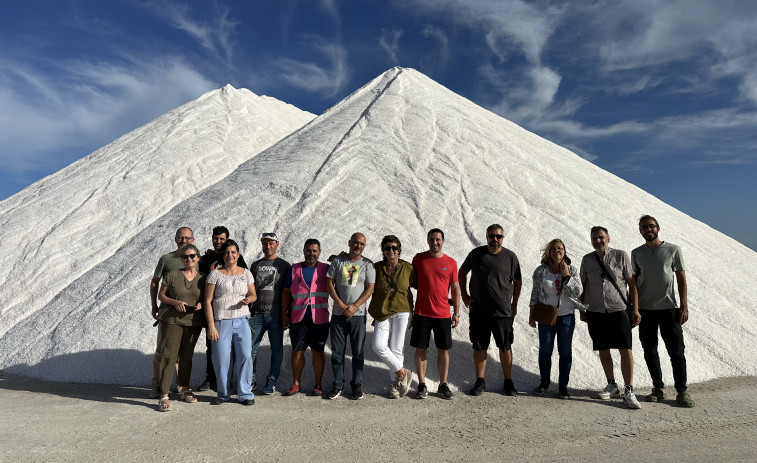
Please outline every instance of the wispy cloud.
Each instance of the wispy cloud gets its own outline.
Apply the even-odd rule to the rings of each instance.
[[[229,18],[229,9],[214,3],[214,15],[206,21],[197,21],[191,17],[191,9],[188,5],[176,3],[166,0],[146,5],[154,12],[167,20],[176,28],[185,32],[195,39],[204,48],[213,53],[229,65],[232,60],[233,49],[236,43],[235,36],[239,22]]]
[[[435,39],[439,45],[438,53],[432,57],[423,60],[423,65],[424,71],[430,74],[444,70],[447,66],[450,55],[450,48],[449,39],[441,28],[432,26],[425,26],[422,31],[422,34],[426,37]]]
[[[385,50],[389,56],[392,64],[399,64],[398,54],[399,50],[399,41],[403,34],[402,30],[388,30],[382,29],[379,41],[381,48]]]
[[[314,54],[322,58],[322,63],[311,61],[304,61],[291,58],[279,58],[274,61],[274,66],[279,76],[290,85],[296,88],[328,97],[333,97],[344,89],[349,77],[349,71],[347,61],[347,52],[344,46],[337,42],[332,42],[315,35],[307,35],[301,37],[307,48],[311,49]]]
[[[215,87],[211,82],[181,60],[167,57],[132,56],[128,64],[116,65],[106,62],[98,63],[71,61],[57,65],[53,75],[48,67],[43,68],[6,61],[0,63],[0,145],[5,148],[0,152],[0,160],[7,171],[21,173],[62,167],[92,150]]]

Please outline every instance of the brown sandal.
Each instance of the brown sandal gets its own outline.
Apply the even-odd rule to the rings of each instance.
[[[181,392],[181,400],[182,400],[187,403],[194,403],[198,402],[196,397],[190,389],[188,389]]]

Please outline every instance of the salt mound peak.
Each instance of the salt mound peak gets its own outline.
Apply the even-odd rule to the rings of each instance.
[[[311,236],[321,240],[324,257],[344,249],[351,232],[360,231],[367,235],[366,257],[379,258],[380,237],[393,233],[402,240],[404,260],[426,249],[426,230],[437,226],[446,232],[445,252],[461,263],[471,249],[484,243],[485,227],[494,222],[505,226],[504,244],[519,256],[525,280],[515,324],[514,375],[517,386],[531,387],[538,382],[538,338],[535,330],[526,325],[532,271],[537,267],[544,244],[559,236],[576,265],[591,248],[588,237],[591,226],[602,225],[610,230],[611,246],[629,251],[643,243],[637,228],[638,217],[648,212],[659,219],[663,239],[681,245],[686,258],[691,320],[685,325],[690,382],[720,377],[757,374],[757,365],[742,359],[755,357],[754,332],[757,320],[741,288],[748,287],[757,271],[757,253],[578,156],[482,108],[411,69],[393,68],[375,79],[296,132],[246,162],[222,180],[188,198],[134,236],[116,252],[74,281],[65,277],[68,285],[48,306],[54,316],[26,318],[0,339],[0,366],[10,371],[54,380],[148,384],[155,337],[146,297],[152,270],[159,255],[174,248],[171,237],[176,228],[185,224],[194,228],[198,246],[209,245],[212,226],[226,224],[249,262],[259,256],[259,233],[275,231],[281,239],[280,255],[291,262],[302,260],[302,243]],[[604,379],[583,323],[578,323],[574,339],[571,387],[602,388]],[[472,353],[468,338],[467,309],[463,309],[462,324],[453,331],[454,343],[449,380],[453,390],[472,385]],[[387,370],[367,348],[364,391],[381,392],[386,382]],[[636,386],[651,385],[636,339]],[[496,361],[489,364],[487,382],[501,384],[502,374]],[[198,353],[194,372],[196,380],[205,370]],[[286,359],[281,379],[285,382],[291,377]],[[267,369],[267,354],[260,355],[260,371]],[[406,366],[412,365],[412,349],[406,350]],[[429,367],[429,385],[434,383],[435,368]],[[492,345],[490,359],[498,359],[496,348]],[[671,379],[670,366],[663,373]]]
[[[226,176],[238,166],[312,119],[314,115],[272,98],[258,96],[248,90],[227,85],[177,108],[34,184],[0,203],[0,251],[8,263],[0,268],[0,335],[21,320],[44,307],[68,284],[113,254],[118,248],[177,204]]]

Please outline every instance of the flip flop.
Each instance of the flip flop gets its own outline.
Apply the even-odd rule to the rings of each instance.
[[[172,410],[172,407],[168,397],[164,397],[160,399],[159,404],[159,411],[163,412],[167,412]]]
[[[194,403],[198,402],[196,397],[191,390],[188,389],[181,392],[181,400],[182,400],[187,403]]]

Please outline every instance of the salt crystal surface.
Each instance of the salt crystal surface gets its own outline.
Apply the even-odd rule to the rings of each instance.
[[[504,244],[519,256],[525,281],[515,324],[514,377],[517,387],[528,390],[538,384],[538,336],[526,323],[532,273],[539,262],[542,247],[552,238],[561,237],[576,265],[592,248],[588,239],[591,225],[607,226],[613,247],[629,251],[644,243],[637,229],[638,218],[647,212],[660,220],[662,239],[681,245],[686,260],[691,318],[685,327],[690,383],[719,377],[757,374],[754,342],[757,320],[745,293],[757,273],[757,253],[576,155],[480,107],[413,70],[394,68],[379,76],[298,131],[244,163],[226,177],[167,210],[158,198],[172,183],[163,180],[143,185],[152,199],[142,201],[146,214],[153,213],[154,221],[119,234],[118,251],[100,249],[92,266],[73,276],[61,261],[38,271],[58,285],[45,309],[14,323],[0,339],[0,366],[8,371],[53,380],[147,385],[156,333],[147,300],[149,282],[158,256],[175,248],[171,236],[180,225],[192,226],[199,248],[210,247],[211,227],[222,224],[230,228],[248,263],[260,256],[259,233],[274,230],[281,240],[280,256],[291,262],[301,261],[304,240],[316,236],[323,244],[323,257],[344,250],[350,234],[359,230],[367,235],[366,256],[379,259],[379,242],[385,234],[396,234],[403,242],[403,258],[410,261],[414,253],[426,250],[426,230],[437,226],[446,232],[444,251],[460,263],[472,248],[485,244],[485,228],[493,222],[505,226]],[[583,323],[578,322],[574,338],[571,388],[602,388],[605,379]],[[461,325],[455,329],[449,379],[452,389],[468,389],[474,380],[467,312],[464,308]],[[373,329],[368,327],[364,391],[383,394],[390,373],[370,350]],[[501,387],[502,375],[493,343],[486,374],[490,389]],[[651,386],[639,342],[635,338],[636,386]],[[159,121],[142,129],[144,137],[159,137],[166,143],[181,143],[170,136],[151,135],[153,130],[168,135],[172,129]],[[192,383],[204,377],[204,345],[198,343]],[[81,229],[96,233],[108,224],[80,217]],[[435,391],[436,361],[430,348],[428,382]],[[265,340],[260,352],[258,368],[265,375],[269,354]],[[184,143],[185,156],[204,156],[204,148]],[[288,386],[291,374],[286,355],[279,387]],[[191,115],[201,125],[213,115],[198,107]],[[663,345],[660,349],[665,380],[673,380]],[[20,292],[3,293],[11,304],[28,297]],[[413,368],[413,350],[407,346],[405,366]],[[557,353],[553,361],[553,380],[557,378]],[[309,365],[303,382],[313,382]],[[324,385],[332,379],[328,362]],[[62,193],[72,189],[60,178]],[[227,149],[241,149],[226,141]]]

